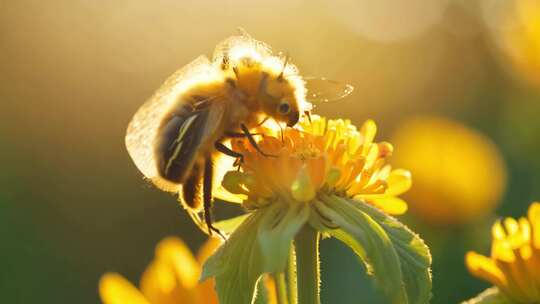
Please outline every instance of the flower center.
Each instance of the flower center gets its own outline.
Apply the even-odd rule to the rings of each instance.
[[[320,150],[316,148],[312,147],[308,147],[308,148],[297,151],[291,154],[292,157],[297,159],[303,162],[307,162],[308,160],[317,159],[321,157],[322,155]]]
[[[392,153],[393,147],[387,142],[376,143],[372,142],[376,132],[376,127],[374,121],[367,121],[359,130],[347,120],[328,120],[316,116],[310,121],[301,121],[296,128],[283,130],[283,137],[278,133],[273,136],[265,135],[257,143],[259,149],[255,148],[246,138],[232,141],[232,149],[245,157],[240,172],[229,173],[229,180],[225,179],[223,185],[230,193],[242,195],[244,203],[259,205],[260,201],[286,200],[291,199],[302,202],[309,202],[322,191],[328,194],[351,198],[360,198],[392,214],[402,214],[407,208],[406,203],[395,197],[409,189],[411,182],[410,173],[404,170],[392,170],[385,162]],[[268,157],[272,155],[279,157]]]

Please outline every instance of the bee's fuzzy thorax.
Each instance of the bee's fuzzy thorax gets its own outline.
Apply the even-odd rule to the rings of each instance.
[[[297,67],[287,60],[286,56],[277,56],[272,53],[270,46],[260,41],[254,39],[245,33],[244,35],[229,37],[217,45],[213,55],[213,61],[214,65],[223,71],[227,79],[235,80],[235,85],[249,95],[254,97],[257,93],[264,77],[268,80],[279,80],[283,85],[282,91],[286,91],[288,95],[295,99],[301,111],[306,111],[311,110],[311,105],[306,100],[306,91],[304,82],[299,74]]]

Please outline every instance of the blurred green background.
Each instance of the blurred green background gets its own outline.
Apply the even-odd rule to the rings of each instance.
[[[303,75],[323,76],[353,84],[355,93],[338,104],[319,105],[314,112],[327,116],[351,118],[357,125],[369,118],[375,119],[380,129],[378,140],[390,140],[404,122],[419,115],[438,115],[476,132],[502,162],[471,169],[483,172],[482,178],[458,177],[471,185],[488,189],[493,195],[475,217],[442,222],[416,211],[415,206],[454,204],[440,196],[429,202],[411,202],[411,212],[400,219],[423,236],[433,253],[433,303],[455,303],[470,298],[489,285],[468,275],[463,258],[467,250],[489,253],[491,222],[498,216],[522,216],[530,202],[540,197],[540,28],[529,27],[518,9],[520,4],[509,0],[371,0],[259,2],[249,1],[47,1],[25,0],[0,3],[0,291],[2,303],[98,303],[97,283],[102,272],[118,271],[135,283],[152,257],[155,244],[166,235],[178,235],[196,249],[205,239],[175,202],[175,198],[146,184],[127,154],[123,141],[127,124],[136,110],[170,74],[202,53],[210,55],[216,43],[235,33],[238,26],[278,50],[287,51]],[[360,265],[346,247],[331,239],[322,242],[322,303],[382,303]],[[434,155],[445,154],[438,162],[448,161],[466,171],[468,155],[455,148],[450,154],[435,147]],[[459,200],[461,192],[448,181],[446,191],[454,192],[453,200]],[[432,167],[434,179],[443,166]],[[492,175],[501,176],[500,184],[491,181]],[[416,135],[408,134],[413,148]],[[413,187],[413,193],[425,191]],[[399,158],[398,144],[394,155]]]

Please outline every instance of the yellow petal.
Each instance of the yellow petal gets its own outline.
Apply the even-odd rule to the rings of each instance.
[[[367,120],[362,126],[360,130],[360,132],[364,137],[364,144],[363,142],[364,148],[364,153],[367,153],[367,151],[372,142],[375,137],[377,129],[375,122],[372,120]]]
[[[519,229],[519,226],[517,220],[513,218],[507,217],[509,218],[505,218],[503,222],[507,232],[508,236],[512,236],[518,233]]]
[[[493,238],[491,252],[491,256],[495,259],[503,261],[509,263],[514,262],[516,258],[512,247],[510,242],[508,241],[509,237],[506,232],[507,232],[503,226],[500,220],[497,220],[492,227],[492,234]],[[512,227],[513,223],[506,218],[505,223]]]
[[[528,213],[528,218],[531,225],[532,239],[532,243],[534,247],[538,250],[540,250],[540,203],[538,202],[533,202],[529,208]]]
[[[408,207],[406,202],[399,198],[391,196],[383,195],[359,195],[358,198],[365,199],[369,203],[373,205],[382,210],[382,211],[391,215],[399,215],[403,214],[407,211]]]
[[[141,289],[142,292],[151,303],[173,303],[174,299],[175,298],[181,295],[185,298],[187,297],[183,295],[189,292],[185,289],[178,280],[176,273],[169,263],[166,263],[162,261],[155,260],[149,265],[143,273],[140,283]]]
[[[199,302],[192,304],[219,304],[219,303],[215,289],[215,282],[214,278],[210,278],[200,283],[197,289],[199,298]]]
[[[326,169],[327,163],[325,157],[319,157],[317,158],[306,160],[306,164],[311,181],[314,188],[318,190],[324,184],[327,170]]]
[[[474,252],[468,252],[466,255],[466,263],[467,267],[472,274],[478,277],[488,281],[495,285],[499,286],[506,289],[507,283],[506,279],[503,273],[495,263],[492,259],[476,253]]]
[[[412,184],[412,179],[411,174],[408,170],[398,169],[391,172],[387,180],[388,188],[384,194],[395,196],[399,195],[407,191],[411,188]]]
[[[200,274],[201,268],[195,259],[189,248],[181,239],[174,237],[168,237],[164,239],[157,245],[155,254],[156,260],[169,264],[172,270],[176,272],[181,284],[186,288],[191,288],[196,286]]]
[[[201,269],[190,250],[184,242],[178,238],[174,237],[169,237],[164,239],[157,245],[154,260],[147,268],[142,275],[140,284],[141,290],[147,299],[153,303],[168,304],[177,303],[178,299],[182,299],[183,303],[197,303],[198,299],[198,295],[196,289]]]
[[[371,167],[375,167],[375,162],[380,159],[379,156],[379,146],[376,144],[370,144],[369,150],[368,150],[366,158],[366,166]]]
[[[101,278],[99,284],[99,292],[101,299],[104,304],[124,304],[128,303],[133,304],[149,304],[141,292],[132,284],[119,274],[115,273],[105,273]]]
[[[155,259],[144,272],[141,279],[141,290],[146,297],[151,303],[168,304],[182,303],[184,304],[217,303],[215,292],[213,290],[213,282],[198,283],[199,276],[201,271],[199,262],[195,259],[189,249],[182,240],[174,237],[170,237],[161,241],[158,245],[156,249]],[[220,240],[211,238],[202,247],[199,254],[199,260],[205,259],[220,242]]]
[[[393,147],[390,143],[386,142],[380,142],[379,144],[378,142],[379,150],[379,157],[384,158],[386,158],[392,155],[393,151]]]
[[[506,238],[506,232],[503,228],[500,220],[498,220],[493,224],[492,229],[492,236],[493,240],[505,240]]]
[[[516,257],[509,241],[503,240],[498,240],[500,241],[493,240],[491,251],[491,255],[494,259],[502,261],[507,263],[511,263],[515,262],[516,258]]]

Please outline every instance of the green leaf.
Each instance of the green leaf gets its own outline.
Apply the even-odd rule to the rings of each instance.
[[[257,283],[262,273],[262,266],[263,258],[257,238],[257,228],[264,215],[264,210],[260,210],[249,215],[233,232],[228,240],[205,262],[201,276],[201,282],[210,277],[215,277],[215,286],[220,304],[248,304],[252,303]]]
[[[431,289],[432,287],[430,265],[431,265],[431,255],[428,247],[420,237],[403,224],[396,219],[384,213],[372,206],[356,200],[350,199],[347,201],[373,218],[385,231],[389,237],[399,257],[402,272],[409,303],[428,303],[431,297]]]
[[[250,214],[245,214],[232,218],[220,221],[214,223],[214,226],[218,229],[223,233],[227,234],[231,234],[237,227],[245,221]]]
[[[326,228],[326,232],[350,246],[353,250],[366,265],[369,272],[373,274],[378,283],[389,297],[392,303],[404,303],[419,304],[428,303],[431,296],[431,275],[430,271],[431,257],[429,250],[420,237],[394,218],[363,202],[352,199],[344,199],[337,197],[324,197],[322,201],[315,204],[325,217],[329,217],[335,224],[339,225],[341,229],[330,229]],[[339,216],[334,219],[328,210],[334,211]],[[356,224],[356,228],[348,227]]]
[[[365,263],[370,273],[373,274],[384,294],[388,296],[390,303],[394,303],[398,304],[408,303],[406,293],[403,282],[403,277],[400,265],[399,257],[390,238],[380,224],[378,223],[367,214],[344,200],[336,196],[328,197],[322,197],[322,201],[312,201],[321,216],[323,216],[339,226],[339,229],[329,229],[324,226],[315,228],[326,232],[340,240],[352,248],[354,252],[358,255],[361,261]]]
[[[219,227],[231,227],[241,222],[232,232],[230,238],[204,263],[201,280],[211,277],[215,277],[216,284],[215,286],[220,304],[247,304],[252,303],[257,282],[263,273],[284,271],[287,262],[292,240],[298,231],[307,221],[309,210],[305,204],[300,204],[284,202],[273,202],[270,206],[255,211],[244,218],[235,218]]]
[[[261,221],[259,228],[259,242],[262,250],[264,263],[263,270],[266,272],[279,272],[284,271],[287,263],[292,241],[302,226],[307,222],[309,215],[309,209],[306,204],[294,202],[282,203],[276,202],[269,207],[266,215]]]
[[[513,303],[513,302],[509,300],[501,293],[497,287],[493,287],[488,289],[487,289],[474,298],[464,302],[461,304],[509,304]]]

